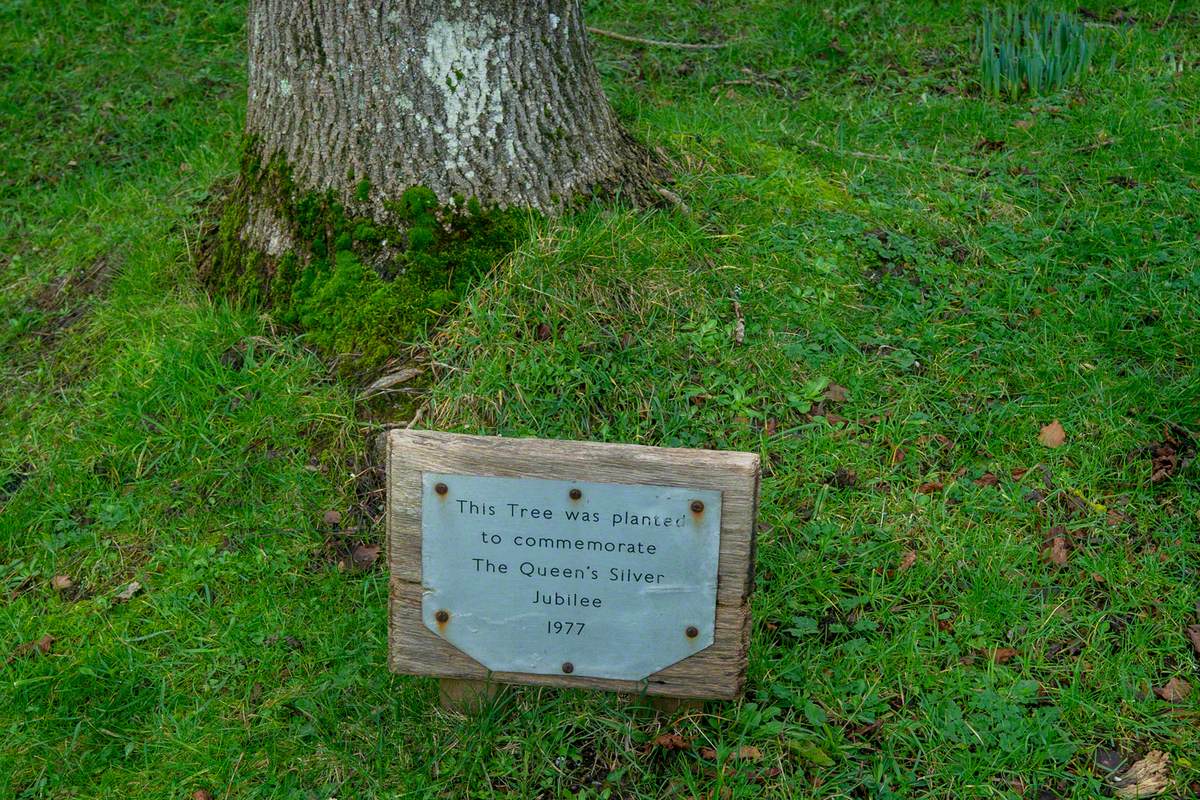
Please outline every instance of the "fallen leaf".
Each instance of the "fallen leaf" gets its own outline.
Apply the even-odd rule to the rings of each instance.
[[[1121,798],[1143,798],[1155,796],[1165,791],[1171,783],[1168,773],[1169,756],[1161,751],[1155,750],[1150,752],[1142,759],[1134,763],[1126,773],[1115,779],[1110,779],[1110,783],[1116,788],[1115,796]]]
[[[1052,422],[1041,429],[1038,439],[1041,444],[1049,448],[1057,448],[1063,445],[1066,440],[1066,433],[1060,422],[1057,419]]]
[[[327,526],[332,527],[339,525],[343,516],[339,511],[330,509],[324,512],[322,519],[323,523]]]
[[[133,598],[142,588],[141,583],[134,581],[128,584],[125,588],[114,597],[114,602],[120,603],[127,602]]]
[[[383,375],[367,387],[359,396],[359,400],[381,393],[386,392],[397,386],[407,382],[423,373],[423,369],[415,367],[406,367],[397,371]]]
[[[1191,643],[1197,657],[1200,658],[1200,624],[1195,625],[1191,625],[1186,628],[1186,634]]]
[[[767,419],[764,428],[764,433],[768,436],[773,436],[776,434],[778,426],[778,422],[776,418],[772,417]]]
[[[1106,773],[1111,774],[1117,772],[1125,763],[1125,759],[1118,750],[1102,747],[1098,747],[1094,754],[1094,761],[1097,766]]]
[[[1118,527],[1124,524],[1128,524],[1134,521],[1132,517],[1120,509],[1112,508],[1107,508],[1107,522],[1109,526]]]
[[[213,795],[208,790],[200,789],[194,792],[192,796],[192,800],[214,800]]]
[[[1034,124],[1034,118],[1023,118],[1013,122],[1013,127],[1023,130],[1029,130]]]
[[[716,759],[717,753],[715,749],[707,747],[701,747],[698,752],[701,758],[708,759]]]
[[[993,649],[991,656],[993,661],[998,664],[1005,664],[1012,660],[1018,654],[1015,649],[1007,647]]]
[[[826,389],[822,396],[827,401],[838,403],[842,403],[846,401],[847,397],[847,390],[845,387],[835,383],[831,383]]]
[[[857,482],[857,474],[855,471],[842,468],[838,468],[835,472],[826,482],[830,485],[840,488],[846,488],[853,487]]]
[[[37,654],[48,655],[51,651],[55,638],[48,634],[39,639],[24,643],[16,647],[13,652],[11,658],[23,657]]]
[[[66,575],[55,575],[51,581],[51,586],[54,591],[64,591],[73,587],[74,583],[72,579]]]
[[[1065,566],[1069,559],[1070,549],[1070,544],[1066,529],[1061,526],[1056,526],[1049,531],[1052,535],[1043,546],[1042,555],[1045,560],[1058,566]]]
[[[691,742],[680,735],[675,733],[668,733],[657,736],[652,743],[654,746],[673,751],[684,750],[688,750],[691,746]]]
[[[1164,427],[1164,439],[1149,446],[1149,451],[1151,458],[1151,483],[1156,484],[1169,480],[1189,465],[1196,455],[1197,451],[1196,443],[1188,431],[1177,425],[1170,424]]]
[[[540,341],[546,341],[552,338],[553,330],[549,324],[543,322],[537,326],[535,336]]]
[[[751,745],[743,745],[736,751],[730,755],[730,759],[743,760],[750,760],[757,761],[762,759],[763,755],[760,749]]]
[[[894,465],[900,464],[904,459],[906,455],[905,449],[901,447],[894,448],[891,458],[891,464]]]
[[[922,494],[932,494],[941,491],[944,487],[944,483],[937,481],[931,481],[922,484],[918,487],[917,491]]]
[[[910,569],[917,562],[917,555],[915,551],[911,550],[906,550],[902,556],[899,564],[897,568],[899,572],[904,572]]]
[[[977,486],[990,487],[998,485],[999,481],[998,477],[994,474],[990,472],[985,473],[974,481]]]
[[[1030,470],[1027,468],[1014,468],[1010,471],[1011,477],[1015,480],[1019,480]]]
[[[1192,688],[1187,681],[1177,677],[1172,677],[1163,687],[1155,687],[1153,691],[1159,698],[1167,702],[1173,703],[1182,702],[1191,694]]]

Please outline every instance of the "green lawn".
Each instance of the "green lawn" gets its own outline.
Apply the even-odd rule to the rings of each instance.
[[[418,345],[435,368],[427,396],[364,401],[331,355],[259,310],[206,294],[193,266],[209,191],[236,173],[245,82],[242,3],[5,1],[0,13],[0,797],[285,798],[375,797],[1096,797],[1109,768],[1159,749],[1169,756],[1170,797],[1200,793],[1200,664],[1184,630],[1200,621],[1200,465],[1186,466],[1200,420],[1200,12],[1192,2],[1085,3],[1103,51],[1080,88],[1042,98],[1002,101],[979,96],[972,50],[978,5],[930,0],[828,3],[589,1],[591,24],[651,38],[732,42],[718,51],[683,51],[595,41],[607,92],[632,130],[670,158],[687,210],[633,212],[612,204],[539,223],[421,342],[395,342],[397,359]],[[478,718],[440,711],[434,680],[390,676],[385,666],[387,576],[379,564],[355,569],[352,553],[383,538],[366,442],[383,424],[405,420],[420,406],[423,425],[447,430],[759,451],[765,464],[747,697],[675,718],[655,715],[634,698],[516,688]],[[1155,694],[1173,678],[1198,687],[1174,704]],[[1039,444],[1040,429],[1058,419],[1067,437],[1058,449]],[[670,750],[660,735],[677,733],[691,747]]]

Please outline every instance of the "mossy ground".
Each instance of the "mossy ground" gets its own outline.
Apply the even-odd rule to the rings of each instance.
[[[244,4],[17,0],[0,6],[0,465],[0,798],[128,797],[177,800],[201,789],[218,798],[1093,798],[1105,794],[1108,768],[1158,749],[1170,755],[1168,798],[1195,798],[1200,780],[1200,690],[1170,703],[1154,693],[1173,679],[1200,685],[1196,656],[1185,634],[1200,600],[1200,477],[1180,427],[1200,430],[1200,136],[1200,10],[1183,0],[1083,1],[1110,64],[1065,94],[1002,103],[979,95],[972,52],[978,5],[934,0],[811,3],[588,1],[589,24],[651,38],[731,42],[719,50],[687,52],[595,40],[605,88],[636,135],[671,156],[688,213],[603,206],[530,224],[510,257],[471,284],[425,345],[441,373],[422,424],[472,432],[747,449],[762,455],[764,474],[747,698],[661,718],[629,699],[584,692],[515,689],[477,718],[439,711],[436,682],[386,672],[386,571],[346,568],[346,553],[380,544],[379,495],[363,478],[362,445],[379,427],[364,420],[359,381],[337,379],[307,333],[197,281],[198,219],[211,186],[237,176],[245,81]],[[1057,418],[1068,436],[1056,450],[1039,444],[1039,429]],[[1179,459],[1165,480],[1154,474],[1168,436]],[[1045,555],[1054,537],[1069,543],[1063,565]],[[53,636],[49,654],[15,648]],[[666,733],[692,745],[682,751],[661,746]],[[117,599],[132,580],[143,589],[126,603]],[[324,272],[337,272],[335,236]]]
[[[387,224],[352,214],[329,192],[302,191],[296,186],[289,166],[279,159],[263,159],[254,140],[243,142],[240,173],[229,191],[213,205],[218,218],[202,247],[201,276],[210,290],[233,301],[267,309],[279,323],[299,331],[322,354],[336,358],[342,376],[368,374],[425,337],[428,329],[449,311],[473,283],[499,263],[523,235],[530,220],[528,212],[483,208],[475,199],[457,198],[444,205],[426,187],[410,187],[386,205]],[[265,209],[285,226],[295,246],[280,255],[266,255],[247,243],[245,233],[252,208]],[[370,190],[369,182],[359,181],[356,195],[365,200]]]

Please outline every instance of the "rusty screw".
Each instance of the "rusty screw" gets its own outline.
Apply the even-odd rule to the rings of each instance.
[[[688,626],[685,631],[687,638],[696,638],[699,634],[699,629],[695,626]]]
[[[446,495],[448,491],[447,485],[443,482],[438,482],[434,488],[435,492],[439,495]]]
[[[564,673],[569,674],[574,671],[574,667],[573,663],[569,662],[564,662],[561,668]]]
[[[695,513],[701,513],[704,509],[704,503],[699,500],[693,500],[690,505],[691,510]]]
[[[450,616],[449,612],[443,609],[444,610],[438,610],[435,614],[435,620],[440,624],[444,624],[449,621]]]
[[[582,497],[582,493],[580,489],[576,488],[572,488],[569,492],[569,497],[573,500],[578,500]]]

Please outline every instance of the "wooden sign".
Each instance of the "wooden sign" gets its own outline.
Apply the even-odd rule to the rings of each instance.
[[[734,698],[742,692],[747,656],[759,461],[755,454],[580,442],[469,436],[423,431],[390,431],[387,436],[389,562],[391,567],[390,666],[395,672],[470,680],[589,688],[681,698]]]

